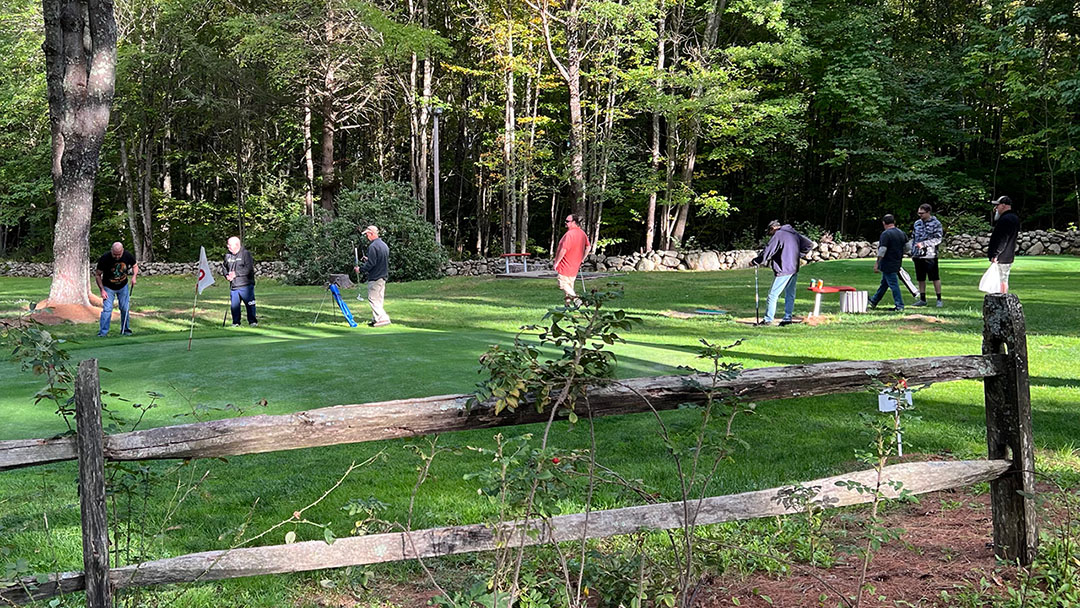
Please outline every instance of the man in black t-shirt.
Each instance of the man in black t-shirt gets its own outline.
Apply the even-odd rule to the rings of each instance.
[[[1020,218],[1013,208],[1011,199],[1007,196],[1000,196],[991,203],[994,207],[994,226],[988,246],[988,257],[989,261],[998,265],[1001,293],[1008,293],[1010,271],[1014,260],[1020,225]]]
[[[869,299],[870,308],[875,308],[884,296],[887,289],[892,291],[895,305],[894,311],[901,312],[905,309],[899,284],[899,272],[901,268],[907,238],[903,231],[896,227],[894,215],[886,214],[882,219],[884,230],[880,236],[877,257],[873,271],[882,273],[882,279],[876,294]]]
[[[249,326],[257,328],[256,305],[254,289],[255,283],[255,273],[254,262],[250,252],[243,247],[239,238],[235,236],[228,238],[227,249],[223,265],[223,273],[230,284],[230,299],[233,327],[240,327],[240,302],[244,303]]]
[[[130,289],[135,285],[138,269],[136,258],[124,249],[122,243],[114,242],[109,252],[98,258],[95,274],[97,284],[103,303],[103,307],[99,323],[98,337],[105,337],[109,331],[114,302],[119,307],[121,316],[121,335],[132,335],[129,325],[129,317]]]

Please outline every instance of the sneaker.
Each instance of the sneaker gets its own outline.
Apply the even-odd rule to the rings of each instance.
[[[121,333],[122,336],[129,336],[133,335],[133,332],[130,330],[126,330]]]
[[[943,306],[943,301],[940,299],[938,299],[936,303],[936,307],[938,308],[942,308]]]
[[[923,307],[927,306],[927,302],[924,300],[917,300],[913,305],[913,306],[918,307]]]
[[[242,326],[238,323],[233,323],[231,327],[238,328]]]
[[[107,337],[107,334],[104,334],[100,333],[95,336],[99,338],[103,338]]]
[[[381,327],[391,325],[391,321],[390,320],[386,320],[384,321],[374,322],[370,325],[373,327]]]
[[[871,299],[869,299],[868,302],[869,308],[874,309],[876,309],[878,302]]]
[[[890,308],[890,312],[904,312],[904,308],[900,307],[895,307],[891,309]]]
[[[248,326],[253,327],[258,327],[258,323],[256,322],[252,322],[248,324],[250,325]]]
[[[780,321],[778,325],[782,327],[787,326],[792,324],[794,322],[790,319],[785,319]]]
[[[773,322],[769,321],[762,320],[754,323],[753,326],[771,326]]]

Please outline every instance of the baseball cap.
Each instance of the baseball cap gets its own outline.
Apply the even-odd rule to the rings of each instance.
[[[1010,197],[1004,195],[997,198],[989,203],[994,206],[1000,204],[1006,204],[1011,206],[1013,204]]]
[[[769,230],[770,229],[777,228],[781,228],[781,223],[777,220],[773,219],[775,220],[770,221],[768,225]]]

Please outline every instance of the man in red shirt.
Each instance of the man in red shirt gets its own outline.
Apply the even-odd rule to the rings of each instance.
[[[579,225],[581,217],[569,214],[566,219],[567,232],[562,237],[556,250],[554,261],[554,268],[557,273],[559,287],[564,293],[567,304],[574,302],[577,297],[574,287],[574,283],[584,257],[590,245],[588,237]]]

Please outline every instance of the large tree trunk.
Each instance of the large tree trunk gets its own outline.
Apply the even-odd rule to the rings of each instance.
[[[666,36],[666,13],[662,13],[657,21],[657,61],[656,66],[657,74],[654,84],[658,93],[662,91],[663,85],[662,73],[665,67]],[[649,252],[653,250],[656,228],[656,210],[659,186],[655,181],[649,197],[646,213],[645,251]],[[658,176],[661,162],[660,145],[660,124],[661,114],[658,107],[652,114],[652,133],[651,166],[654,177]]]
[[[57,204],[57,220],[54,233],[54,264],[49,299],[50,304],[89,305],[89,232],[93,201],[94,182],[99,166],[99,154],[108,124],[115,82],[117,30],[111,0],[43,0],[45,31],[45,51],[52,140],[52,173]]]

